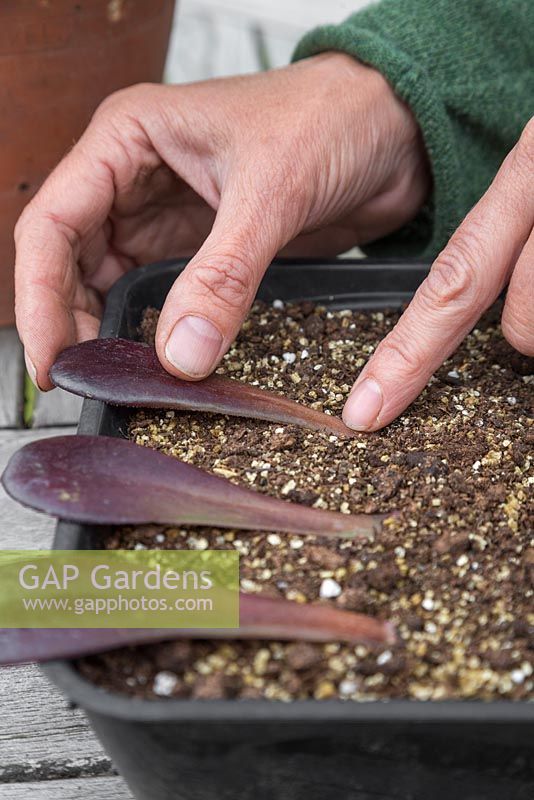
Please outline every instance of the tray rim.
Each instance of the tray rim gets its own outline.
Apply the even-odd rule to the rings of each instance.
[[[148,723],[165,722],[192,722],[248,724],[253,723],[303,723],[313,721],[343,723],[437,724],[478,723],[489,725],[509,724],[534,725],[534,702],[503,700],[492,701],[464,700],[425,701],[408,699],[362,701],[339,700],[298,700],[286,703],[267,700],[150,700],[134,698],[98,687],[81,676],[70,660],[55,660],[40,665],[41,670],[72,702],[88,712],[121,719]],[[184,267],[189,259],[167,259],[135,269],[120,278],[109,291],[99,337],[116,336],[122,321],[129,292],[149,275],[165,274]],[[339,271],[382,271],[386,269],[415,270],[424,275],[430,267],[429,262],[399,259],[334,259],[275,259],[272,265],[291,269],[292,266],[305,266],[312,271],[333,268]],[[83,405],[77,433],[98,433],[106,412],[105,403],[85,399]],[[72,541],[81,534],[82,526],[59,521],[56,527],[53,549],[72,549]]]

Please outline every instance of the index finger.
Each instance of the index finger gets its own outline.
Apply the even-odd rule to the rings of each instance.
[[[28,358],[35,368],[37,382],[41,388],[50,388],[48,370],[56,356],[63,348],[75,342],[77,325],[87,326],[96,309],[90,293],[85,293],[79,279],[78,260],[83,240],[103,225],[113,201],[113,181],[111,173],[101,163],[97,154],[91,158],[81,141],[53,172],[23,213],[15,229],[16,256],[15,277],[17,327]]]
[[[468,215],[434,263],[428,275],[394,329],[380,344],[358,378],[344,408],[343,419],[348,426],[358,430],[377,430],[392,421],[413,401],[426,385],[431,375],[454,350],[475,324],[484,310],[490,306],[507,282],[516,259],[532,228],[534,213],[534,197],[531,191],[531,170],[525,169],[525,142],[522,138],[506,159],[489,189]],[[527,134],[532,140],[532,127]]]
[[[50,177],[20,218],[15,231],[16,253],[15,276],[17,326],[27,357],[35,369],[37,383],[42,389],[49,388],[48,370],[56,356],[63,348],[75,342],[77,325],[87,326],[97,309],[90,293],[85,293],[79,279],[78,258],[85,231],[102,224],[106,217],[110,201],[109,181],[96,177],[80,153],[73,151]]]
[[[82,247],[98,233],[110,213],[116,193],[126,191],[133,183],[140,167],[151,166],[158,158],[145,132],[136,121],[134,104],[136,91],[136,87],[112,95],[103,102],[80,140],[52,173],[23,213],[16,227],[16,263],[15,270],[17,326],[28,357],[35,367],[39,386],[50,389],[48,370],[60,350],[89,333],[95,336],[98,329],[96,295],[90,290],[85,290],[80,279],[79,260]]]

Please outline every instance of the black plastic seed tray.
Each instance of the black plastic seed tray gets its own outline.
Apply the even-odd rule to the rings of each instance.
[[[302,701],[283,703],[264,700],[144,701],[106,692],[83,679],[70,661],[46,664],[45,672],[75,705],[81,707],[137,799],[146,800],[407,800],[530,800],[534,797],[534,704],[508,702],[422,702],[409,700],[384,702]],[[408,301],[427,272],[427,264],[356,261],[324,262],[275,262],[268,271],[257,296],[267,301],[308,299],[337,308],[396,308]],[[148,304],[159,308],[185,262],[168,262],[139,268],[121,279],[109,294],[100,335],[136,338],[142,311]],[[122,436],[129,411],[85,400],[78,433]],[[59,523],[54,547],[65,549],[86,549],[94,546],[94,532],[90,527]]]

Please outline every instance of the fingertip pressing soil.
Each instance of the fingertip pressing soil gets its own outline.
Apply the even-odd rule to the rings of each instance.
[[[532,699],[533,686],[534,615],[533,610],[534,559],[533,446],[533,360],[514,352],[501,336],[496,309],[481,321],[408,410],[384,431],[347,440],[299,428],[214,415],[171,412],[137,412],[131,418],[128,435],[138,444],[156,449],[254,489],[303,504],[350,513],[400,511],[368,545],[270,533],[155,526],[118,529],[100,545],[107,548],[235,548],[241,553],[241,590],[281,596],[297,602],[322,602],[392,620],[399,628],[401,644],[387,648],[309,643],[180,641],[114,651],[78,661],[80,673],[104,688],[140,697],[208,698],[329,699]],[[257,302],[219,372],[276,391],[319,409],[339,415],[356,374],[399,317],[397,312],[332,311],[306,303],[285,305],[277,300],[271,307]],[[140,330],[145,341],[153,341],[158,312],[148,309]]]

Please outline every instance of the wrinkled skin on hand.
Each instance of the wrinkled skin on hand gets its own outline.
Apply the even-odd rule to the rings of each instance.
[[[24,212],[17,226],[16,305],[18,328],[25,347],[29,371],[43,390],[51,387],[47,372],[59,352],[68,345],[97,335],[103,295],[121,274],[143,263],[174,256],[193,256],[169,293],[158,326],[156,345],[161,364],[172,373],[193,380],[209,375],[229,347],[247,313],[265,269],[275,255],[331,255],[384,236],[412,220],[428,195],[431,181],[424,147],[415,119],[378,72],[342,54],[327,53],[285,68],[260,74],[179,86],[140,85],[117,93],[101,104],[83,137],[57,167]],[[533,314],[533,127],[531,122],[488,190],[443,251],[403,317],[363,369],[345,406],[344,422],[357,429],[374,430],[390,422],[416,397],[440,363],[447,357],[505,285],[509,284],[502,329],[511,343],[525,354],[534,353]]]
[[[180,86],[140,85],[114,94],[102,104],[82,138],[61,162],[26,209],[17,226],[17,322],[30,367],[41,389],[51,388],[47,370],[63,347],[97,335],[103,293],[126,271],[138,265],[171,256],[194,256],[166,299],[157,334],[157,351],[164,366],[173,373],[196,380],[211,372],[235,336],[249,308],[265,269],[276,254],[329,255],[389,233],[415,215],[427,193],[429,181],[424,151],[415,121],[379,73],[342,54],[325,54],[288,67],[259,74]],[[183,330],[173,348],[167,341],[179,322]]]

